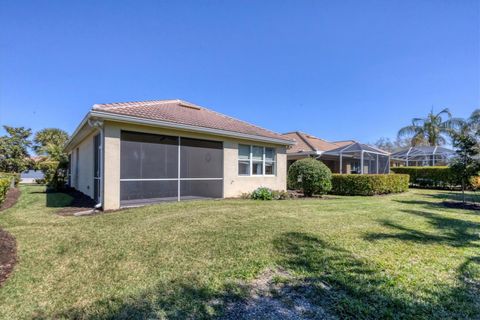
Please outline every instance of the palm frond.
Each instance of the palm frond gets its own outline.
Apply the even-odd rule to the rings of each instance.
[[[444,109],[437,113],[436,116],[437,117],[441,118],[442,115],[445,114],[449,117],[447,118],[451,118],[452,116],[451,112],[450,112],[449,108],[444,108]]]
[[[414,125],[410,125],[402,128],[398,131],[397,135],[399,138],[408,137],[417,134],[421,127],[419,127]]]

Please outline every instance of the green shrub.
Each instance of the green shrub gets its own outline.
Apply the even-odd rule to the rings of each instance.
[[[380,194],[397,193],[408,191],[409,176],[402,174],[368,174],[364,175],[346,174],[334,174],[332,178],[332,185],[333,185],[331,193],[339,195],[357,195],[368,196]]]
[[[459,185],[460,185],[460,181],[451,168],[444,166],[439,166],[437,167],[392,167],[391,171],[398,174],[408,174],[410,177],[410,184],[411,186],[427,188],[454,188]]]
[[[258,188],[252,192],[251,197],[252,199],[257,200],[272,200],[273,198],[273,193],[271,189],[264,187],[260,187]]]
[[[318,194],[320,195],[328,193],[332,187],[331,178],[332,180],[332,174],[329,168],[321,162],[312,158],[304,158],[306,159],[299,160],[293,163],[288,170],[288,187],[291,189],[301,189],[305,196],[309,197],[314,194]]]
[[[0,173],[0,178],[4,178],[13,179],[14,181],[14,186],[17,187],[20,182],[21,178],[19,173],[1,172]]]
[[[2,204],[5,199],[7,193],[11,185],[11,178],[7,177],[3,177],[5,178],[0,178],[0,205]]]
[[[43,161],[38,163],[38,167],[44,175],[44,181],[48,188],[56,190],[60,189],[64,187],[66,183],[66,170],[63,165],[56,161]]]

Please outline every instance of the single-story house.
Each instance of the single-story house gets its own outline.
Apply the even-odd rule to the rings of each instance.
[[[283,134],[284,137],[295,141],[295,145],[287,150],[287,167],[297,160],[308,157],[313,157],[321,161],[327,165],[333,173],[354,174],[380,174],[389,173],[390,169],[390,154],[385,151],[369,145],[360,143],[354,140],[338,141],[328,141],[306,133],[296,131]]]
[[[105,210],[165,200],[236,197],[262,186],[277,190],[286,190],[286,178],[287,148],[295,143],[288,137],[233,118],[182,100],[157,100],[153,101],[102,104],[95,104],[74,132],[65,149],[70,158],[69,182],[70,186],[91,197]]]

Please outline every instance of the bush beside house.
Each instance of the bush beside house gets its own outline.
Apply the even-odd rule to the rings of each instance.
[[[404,192],[408,190],[409,182],[409,176],[404,174],[373,174],[365,175],[343,174],[334,174],[332,177],[332,189],[330,193],[340,195],[355,195],[368,196],[381,194],[396,193]]]
[[[18,173],[14,173],[0,172],[0,179],[4,178],[9,179],[10,183],[13,178],[13,183],[15,187],[17,187],[21,180],[21,175]]]
[[[331,190],[332,186],[331,180],[332,174],[329,168],[321,162],[312,158],[304,158],[306,159],[299,160],[293,163],[288,170],[288,187],[291,189],[302,190],[305,196],[309,197],[315,194],[320,195],[326,194]]]
[[[41,182],[46,184],[48,188],[55,190],[62,189],[66,185],[67,171],[67,163],[56,161],[46,161],[38,162],[37,166],[42,172],[45,175]]]
[[[12,184],[12,181],[13,177],[0,177],[0,205],[3,203],[6,197],[6,195]]]
[[[460,185],[460,182],[457,176],[450,167],[444,166],[440,166],[436,167],[397,167],[391,168],[391,171],[397,174],[408,174],[410,177],[410,185],[412,186],[426,188],[454,188]]]

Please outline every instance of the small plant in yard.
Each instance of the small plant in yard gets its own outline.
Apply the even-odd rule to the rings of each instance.
[[[251,198],[255,200],[272,200],[273,198],[273,192],[271,189],[264,187],[259,187],[252,193]]]
[[[288,186],[292,189],[302,189],[305,197],[310,197],[314,194],[322,195],[328,193],[332,188],[332,174],[329,168],[321,162],[312,158],[306,158],[295,162],[291,165],[288,171]]]

